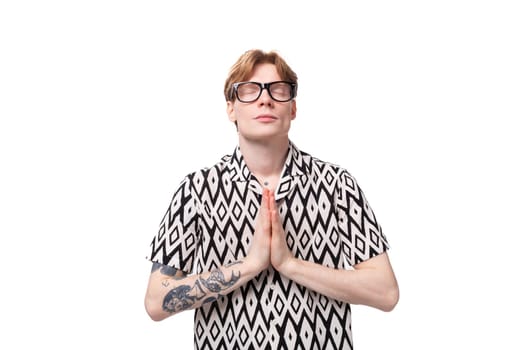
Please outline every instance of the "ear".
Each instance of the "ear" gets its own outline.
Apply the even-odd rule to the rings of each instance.
[[[231,101],[227,101],[226,111],[229,119],[230,121],[235,123],[237,121],[234,109],[234,103]]]
[[[291,120],[294,120],[296,117],[297,109],[296,104],[296,100],[294,99],[290,102],[292,102],[291,107]]]

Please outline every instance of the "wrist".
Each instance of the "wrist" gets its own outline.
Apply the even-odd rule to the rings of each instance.
[[[279,266],[278,271],[283,275],[289,278],[294,275],[294,271],[296,271],[300,260],[295,257],[291,257],[287,259]]]
[[[249,254],[249,255],[244,258],[243,261],[244,266],[245,264],[246,270],[245,274],[249,276],[253,277],[257,275],[264,269],[258,261]]]

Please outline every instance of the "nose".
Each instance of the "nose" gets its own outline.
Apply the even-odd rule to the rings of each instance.
[[[269,88],[264,88],[266,89],[263,89],[259,98],[258,101],[260,105],[269,105],[273,104],[273,100],[270,96],[268,89]]]

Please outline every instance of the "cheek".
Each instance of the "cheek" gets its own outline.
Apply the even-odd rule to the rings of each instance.
[[[290,112],[291,118],[292,120],[296,118],[296,113],[297,111],[295,101],[294,101],[291,106],[291,110]]]
[[[250,110],[250,106],[241,106],[237,105],[233,110],[232,115],[235,121],[245,120],[249,119],[252,114],[253,114]]]

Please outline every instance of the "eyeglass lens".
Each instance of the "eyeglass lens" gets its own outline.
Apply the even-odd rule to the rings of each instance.
[[[247,82],[245,83],[240,83],[237,87],[237,95],[238,99],[242,102],[252,102],[258,99],[262,93],[263,88],[267,88],[267,89],[271,98],[279,102],[286,102],[293,98],[293,94],[292,85],[288,82],[274,82],[263,85],[259,83],[253,82]]]

